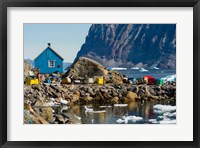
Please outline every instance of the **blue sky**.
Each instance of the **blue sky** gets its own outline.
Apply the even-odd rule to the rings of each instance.
[[[47,47],[47,43],[51,43],[51,47],[59,54],[63,57],[65,62],[73,62],[74,58],[75,58],[77,53],[80,49],[82,45],[85,41],[85,39],[88,33],[91,24],[24,24],[24,57],[25,59],[29,58],[33,60]]]

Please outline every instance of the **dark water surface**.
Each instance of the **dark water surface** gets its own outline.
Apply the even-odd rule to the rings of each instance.
[[[85,105],[76,105],[72,106],[69,112],[81,117],[81,122],[84,124],[116,124],[116,121],[124,116],[138,116],[143,118],[144,119],[142,123],[148,123],[149,118],[150,119],[154,119],[159,116],[153,112],[153,106],[157,104],[168,105],[175,106],[177,102],[173,101],[166,100],[164,101],[151,101],[137,102],[133,101],[128,103],[127,106],[123,106],[105,105],[89,105],[91,104],[86,105],[87,109],[86,110]],[[150,75],[157,79],[165,77],[169,75],[171,75],[176,74],[176,70],[172,70],[158,69],[160,70],[149,69],[148,72],[141,72],[138,70],[133,70],[129,69],[131,70],[118,70],[121,74],[126,75],[129,77],[135,77],[133,78],[141,77],[146,75]],[[90,110],[94,110],[91,113]]]
[[[167,76],[170,75],[176,74],[176,70],[162,69],[154,70],[156,69],[150,69],[146,72],[141,72],[138,70],[134,70],[128,69],[130,70],[117,70],[118,72],[124,75],[127,75],[129,77],[136,77],[134,78],[142,77],[148,75],[150,75],[157,79],[159,79]]]
[[[164,100],[166,101],[153,101],[135,102],[136,101],[130,102],[129,101],[128,106],[117,106],[111,105],[113,106],[105,105],[100,106],[98,105],[84,105],[84,106],[80,105],[76,105],[72,106],[69,112],[81,117],[81,122],[84,124],[116,124],[116,121],[124,116],[138,116],[143,118],[145,120],[144,121],[140,123],[148,123],[148,120],[151,119],[155,119],[158,115],[153,112],[153,106],[157,104],[168,105],[176,106],[176,102],[174,101],[170,101]],[[87,108],[92,109],[93,109],[94,112],[87,112],[87,109],[85,109],[85,106],[87,106]]]

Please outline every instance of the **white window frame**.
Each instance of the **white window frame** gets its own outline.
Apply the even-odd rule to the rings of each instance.
[[[48,67],[51,68],[55,68],[55,64],[56,60],[49,60],[48,63]],[[53,65],[51,65],[51,62],[53,62]]]

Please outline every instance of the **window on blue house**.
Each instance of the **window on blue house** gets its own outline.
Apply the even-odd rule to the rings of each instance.
[[[48,63],[48,67],[50,68],[54,68],[55,66],[55,60],[49,60]]]

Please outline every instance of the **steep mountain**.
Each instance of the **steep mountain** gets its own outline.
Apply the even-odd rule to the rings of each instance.
[[[78,53],[75,60],[82,56],[90,58],[97,61],[107,67],[138,67],[151,68],[155,66],[160,68],[164,68],[175,69],[176,67],[176,24],[93,24],[90,28],[85,42]]]

